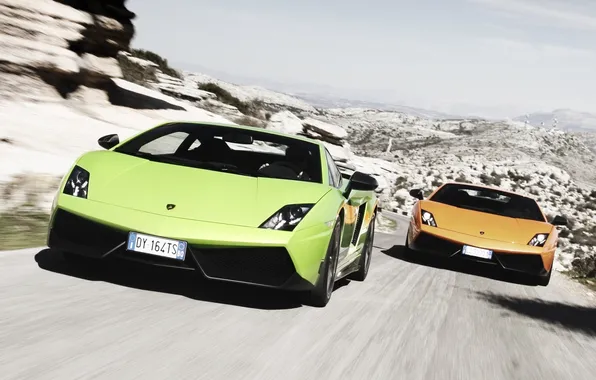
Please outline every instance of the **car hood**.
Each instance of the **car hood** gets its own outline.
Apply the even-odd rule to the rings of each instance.
[[[513,218],[460,208],[431,201],[421,201],[421,208],[432,213],[437,224],[438,228],[473,236],[480,237],[497,241],[519,244],[526,244],[538,233],[549,233],[552,227],[549,223],[530,220]]]
[[[152,161],[137,157],[109,151],[91,152],[82,157],[77,164],[90,172],[88,199],[95,201],[165,216],[251,227],[257,227],[282,207],[288,204],[316,203],[329,191],[328,187],[320,184],[304,182],[246,176]],[[167,205],[176,205],[168,211]]]

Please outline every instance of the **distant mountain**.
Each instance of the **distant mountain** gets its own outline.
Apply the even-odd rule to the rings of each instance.
[[[329,95],[324,95],[311,92],[296,92],[292,94],[316,107],[323,108],[356,108],[375,109],[385,111],[401,112],[420,117],[434,119],[450,119],[465,118],[460,115],[456,115],[401,105],[381,102],[354,99]]]
[[[550,128],[556,125],[557,128],[565,131],[584,132],[596,132],[596,113],[591,113],[571,110],[569,109],[560,109],[550,112],[540,112],[517,117],[514,120],[523,122],[527,119],[532,126],[541,126],[541,123],[544,123],[544,127]]]

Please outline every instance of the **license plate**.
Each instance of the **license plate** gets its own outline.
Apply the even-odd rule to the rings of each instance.
[[[187,243],[183,241],[168,239],[134,232],[130,232],[128,237],[127,250],[180,260],[184,260],[185,258]]]
[[[464,245],[462,250],[462,254],[469,256],[477,257],[485,259],[491,259],[492,257],[492,253],[494,253],[490,250]]]

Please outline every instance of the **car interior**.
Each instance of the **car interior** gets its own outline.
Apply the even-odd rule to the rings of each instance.
[[[168,158],[168,163],[174,159],[181,159],[180,165],[187,161],[205,163],[222,164],[235,173],[282,179],[297,180],[322,183],[320,157],[317,145],[301,140],[277,136],[271,137],[272,142],[267,138],[257,138],[260,134],[246,133],[236,133],[232,136],[226,135],[226,131],[221,128],[217,129],[202,128],[188,133],[183,133],[183,138],[171,138],[167,148],[164,141],[162,149],[158,140],[173,134],[181,134],[180,130],[176,130],[168,134],[162,134],[142,142],[142,144],[132,144],[130,148],[122,148],[122,152],[132,150],[143,152],[143,147],[153,143],[151,156]],[[172,150],[172,139],[175,143]]]
[[[446,186],[434,195],[431,200],[457,207],[509,217],[539,221],[546,221],[538,206],[533,200],[525,197],[472,187],[452,186]]]

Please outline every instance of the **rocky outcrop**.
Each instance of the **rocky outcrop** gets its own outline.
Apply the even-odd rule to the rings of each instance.
[[[346,139],[348,135],[346,130],[339,126],[335,125],[316,119],[310,117],[303,120],[303,124],[307,135],[311,137],[319,139],[335,145],[342,145],[344,139]]]
[[[122,74],[117,58],[118,52],[129,48],[130,42],[134,35],[132,20],[135,15],[126,9],[124,0],[117,1],[83,0],[0,0],[0,80],[10,86],[0,86],[0,95],[36,97],[29,90],[34,90],[39,95],[45,98],[60,95],[65,98],[81,86],[106,90],[111,84],[111,78],[120,78]]]

